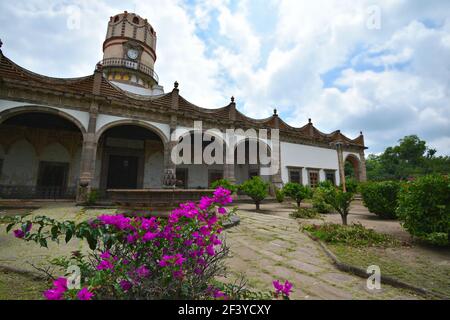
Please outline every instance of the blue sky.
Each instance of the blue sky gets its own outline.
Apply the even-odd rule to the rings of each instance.
[[[319,130],[329,132],[339,129],[350,137],[356,137],[363,130],[370,153],[379,153],[407,134],[417,134],[442,154],[450,154],[450,21],[450,1],[367,0],[317,0],[313,1],[281,0],[181,0],[107,1],[70,0],[63,1],[20,0],[0,2],[0,36],[4,43],[3,52],[17,63],[35,72],[56,77],[75,77],[90,74],[102,56],[101,46],[104,38],[109,17],[125,10],[134,11],[151,22],[158,34],[156,70],[166,90],[170,90],[175,80],[180,82],[181,94],[192,102],[203,107],[212,108],[227,105],[232,95],[236,97],[239,109],[249,115],[258,118],[268,117],[275,107],[288,123],[294,126],[303,126],[310,117]]]

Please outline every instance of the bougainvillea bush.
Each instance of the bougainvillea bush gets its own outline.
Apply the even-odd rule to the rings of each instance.
[[[212,197],[204,197],[197,203],[191,202],[183,204],[173,211],[168,218],[126,216],[122,214],[100,216],[96,219],[76,224],[72,221],[59,222],[45,217],[37,217],[32,220],[26,221],[18,217],[7,226],[8,232],[18,225],[18,229],[14,230],[14,235],[26,241],[34,241],[46,248],[49,240],[59,242],[61,238],[67,243],[74,237],[88,241],[91,252],[86,256],[79,252],[74,252],[71,257],[57,259],[54,263],[65,268],[75,265],[81,270],[81,286],[72,290],[67,278],[62,277],[53,281],[53,287],[43,293],[45,297],[52,300],[71,299],[85,300],[98,299],[222,299],[246,297],[269,297],[264,295],[218,283],[215,278],[225,274],[224,258],[228,255],[228,248],[221,238],[223,223],[234,210],[228,210],[224,207],[232,202],[229,189],[218,188]],[[278,290],[274,293],[287,298],[291,288],[288,284],[288,290]]]

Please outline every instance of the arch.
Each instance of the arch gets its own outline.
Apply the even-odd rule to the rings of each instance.
[[[83,135],[86,133],[86,129],[80,121],[71,115],[63,111],[49,107],[37,106],[23,106],[21,107],[16,107],[0,112],[0,124],[1,124],[8,119],[17,116],[21,114],[30,113],[45,113],[54,115],[59,116],[69,121],[75,125],[80,130]]]
[[[127,120],[120,120],[112,122],[109,123],[100,128],[96,133],[95,141],[98,143],[101,137],[106,131],[115,127],[122,126],[138,126],[144,128],[153,132],[158,135],[158,136],[161,140],[162,141],[165,148],[168,144],[168,140],[164,134],[160,129],[153,125],[144,121],[134,119],[131,119]]]
[[[57,142],[53,142],[48,145],[44,148],[38,158],[42,161],[67,162],[68,163],[72,162],[71,161],[71,156],[68,150],[62,144]]]
[[[361,161],[356,155],[352,154],[348,154],[345,158],[344,163],[344,167],[347,162],[351,164],[353,168],[354,174],[357,181],[361,181]]]

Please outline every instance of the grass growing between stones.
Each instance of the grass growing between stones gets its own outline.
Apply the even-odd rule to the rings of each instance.
[[[0,269],[0,300],[43,300],[42,292],[48,289],[48,284],[43,280],[34,279],[33,277],[21,274]]]
[[[302,227],[304,231],[307,231],[315,237],[329,244],[343,244],[349,246],[359,247],[376,246],[386,247],[391,246],[398,246],[401,244],[395,239],[388,235],[379,233],[371,229],[366,228],[360,224],[354,224],[350,226],[345,226],[338,224],[327,223],[322,225],[306,225]]]
[[[372,265],[376,265],[380,267],[382,275],[389,276],[414,286],[426,289],[430,291],[444,296],[450,298],[450,264],[439,264],[419,256],[411,252],[411,248],[402,247],[394,248],[366,247],[354,247],[341,244],[328,244],[328,248],[332,251],[341,262],[365,269]]]

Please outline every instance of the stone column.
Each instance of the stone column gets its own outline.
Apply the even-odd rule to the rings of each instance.
[[[178,82],[174,82],[174,88],[172,92],[171,106],[170,110],[171,114],[170,119],[170,135],[169,140],[164,147],[164,170],[162,179],[162,183],[163,187],[171,187],[176,185],[176,164],[172,160],[171,154],[173,148],[177,145],[178,141],[172,141],[172,135],[176,129],[178,123],[177,114],[179,102],[179,86]]]
[[[88,131],[84,134],[83,139],[80,168],[80,173],[79,188],[77,194],[77,203],[84,203],[87,201],[87,197],[92,188],[92,182],[94,178],[95,174],[95,168],[97,149],[97,144],[95,132],[96,126],[97,117],[97,113],[91,111],[89,122]]]
[[[360,163],[359,174],[359,178],[360,182],[365,182],[367,181],[366,162],[364,149],[363,149],[359,151],[360,159]]]
[[[273,175],[271,177],[271,182],[274,188],[278,188],[279,189],[283,187],[283,183],[281,173],[281,144],[280,135],[278,130],[278,135],[276,137],[271,134],[271,138],[272,144],[271,153],[272,159],[277,159],[278,163],[274,163],[271,165],[277,165],[278,167],[277,172]],[[274,115],[273,113],[274,123],[274,129],[279,130],[279,119],[276,108],[275,110],[274,108]],[[274,143],[278,143],[278,146],[275,146]]]
[[[225,137],[224,156],[224,162],[223,167],[224,179],[228,180],[231,184],[235,185],[236,183],[235,168],[236,164],[234,162],[235,156],[234,158],[235,145],[231,146],[227,145],[232,141],[226,141],[226,131],[224,137]],[[231,96],[231,102],[229,105],[229,113],[230,127],[225,129],[234,130],[234,123],[236,116],[236,107],[235,98]]]
[[[340,181],[341,186],[342,184],[343,190],[345,193],[346,191],[345,170],[345,166],[342,147],[342,142],[337,142],[336,145],[338,160],[339,171]]]

